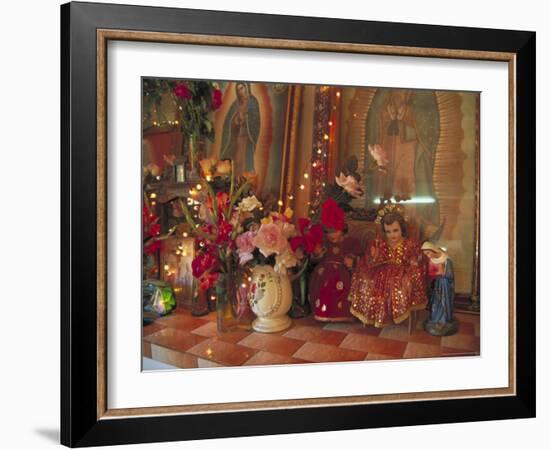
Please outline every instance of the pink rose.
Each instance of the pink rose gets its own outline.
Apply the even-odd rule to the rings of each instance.
[[[246,231],[248,232],[243,233],[236,238],[236,244],[239,251],[245,253],[252,253],[255,248],[253,241],[257,234],[251,231]]]
[[[253,243],[258,248],[265,257],[269,257],[273,253],[279,254],[288,244],[288,242],[284,236],[281,227],[274,223],[261,224]]]
[[[256,233],[251,231],[246,231],[248,232],[243,233],[236,238],[237,253],[239,257],[239,264],[243,265],[252,260],[253,256],[252,252],[254,251],[255,247],[253,243]]]

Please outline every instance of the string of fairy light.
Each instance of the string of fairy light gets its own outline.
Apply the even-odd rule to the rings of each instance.
[[[314,120],[313,128],[314,130],[312,155],[309,163],[309,170],[306,170],[302,175],[296,186],[298,191],[305,191],[309,182],[310,184],[310,199],[307,203],[308,209],[308,214],[312,216],[316,213],[321,202],[327,179],[329,170],[329,146],[334,138],[333,133],[336,123],[336,113],[339,107],[339,101],[341,97],[341,91],[335,91],[336,104],[332,104],[331,96],[332,92],[331,88],[327,86],[316,87],[315,97]],[[286,203],[291,206],[296,194],[292,192],[286,195]],[[285,205],[283,199],[278,200],[279,210]]]
[[[310,164],[311,166],[310,171],[311,175],[304,173],[304,178],[306,182],[309,180],[311,184],[310,191],[310,201],[308,201],[309,215],[313,216],[317,211],[322,200],[323,193],[325,188],[329,170],[329,148],[335,124],[335,113],[339,104],[332,105],[331,98],[331,88],[321,86],[316,88],[315,97],[316,97],[314,113],[313,148]],[[340,99],[341,95],[340,91],[335,91],[336,100]],[[304,191],[305,185],[301,182],[299,189]]]
[[[302,191],[306,190],[307,184],[310,183],[310,199],[307,203],[308,207],[308,214],[312,216],[316,213],[321,203],[329,171],[329,148],[333,135],[333,131],[336,124],[337,110],[341,96],[341,91],[335,91],[336,104],[333,104],[331,97],[332,91],[328,86],[317,86],[315,96],[313,135],[313,144],[311,156],[309,163],[309,171],[305,171],[301,176],[296,186],[297,190]],[[192,216],[197,219],[201,203],[197,198],[204,187],[199,183],[189,189],[186,202],[188,206],[192,207]],[[194,252],[190,255],[182,241],[178,241],[174,252],[176,256],[181,257],[193,256]],[[286,195],[286,201],[278,200],[279,211],[286,205],[291,205],[296,195],[292,192]],[[179,121],[153,121],[153,126],[161,127],[168,125],[175,126],[179,125]],[[175,269],[166,262],[163,267],[165,276],[169,277],[175,275]],[[151,207],[156,207],[157,193],[153,192],[149,195]],[[189,238],[189,233],[185,230],[180,236],[185,239]],[[212,177],[208,174],[206,181],[211,181]],[[216,298],[214,294],[210,298],[213,302]],[[243,287],[246,286],[246,279],[244,279]]]
[[[151,121],[152,113],[148,113],[150,118],[143,117],[143,124],[152,123],[152,127],[156,127],[160,128],[168,126],[176,127],[180,125],[181,122],[177,119],[173,120],[159,120],[159,114],[165,117],[163,112],[156,109],[158,108],[154,108],[153,111],[154,115],[157,116],[156,119]],[[178,111],[183,111],[182,106],[178,106]],[[149,96],[149,92],[144,95]],[[174,116],[178,112],[176,109]]]

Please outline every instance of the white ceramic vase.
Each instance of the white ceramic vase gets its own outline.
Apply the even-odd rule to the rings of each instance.
[[[266,265],[260,265],[254,267],[252,274],[252,279],[249,291],[249,301],[252,311],[256,314],[257,318],[253,321],[252,326],[255,331],[266,333],[272,333],[284,330],[290,327],[292,323],[287,314],[292,304],[292,289],[290,279],[286,273],[277,273],[272,266]]]

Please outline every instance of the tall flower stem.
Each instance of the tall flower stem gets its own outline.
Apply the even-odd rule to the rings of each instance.
[[[180,205],[185,217],[188,224],[193,230],[193,232],[202,237],[211,241],[215,239],[215,236],[204,232],[198,228],[186,204],[179,198]]]
[[[188,138],[189,148],[190,162],[191,166],[191,170],[194,170],[196,163],[196,135],[193,133],[191,133]]]

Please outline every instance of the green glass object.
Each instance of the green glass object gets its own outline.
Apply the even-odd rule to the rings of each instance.
[[[157,317],[164,316],[172,312],[176,307],[176,299],[172,288],[168,283],[158,280],[150,279],[143,281],[143,307],[144,313],[149,317],[157,315]]]

